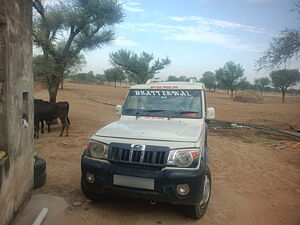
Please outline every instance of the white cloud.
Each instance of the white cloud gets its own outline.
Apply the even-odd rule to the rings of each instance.
[[[171,20],[179,22],[183,22],[190,21],[195,22],[198,24],[206,25],[209,26],[222,28],[227,29],[237,29],[242,30],[253,33],[269,34],[273,33],[263,28],[258,28],[253,26],[245,25],[229,21],[212,19],[196,16],[190,16],[178,17],[174,16],[169,18],[171,19]]]
[[[140,45],[138,43],[131,40],[128,40],[121,36],[122,37],[117,38],[114,42],[115,45],[125,47],[132,47]]]
[[[181,41],[185,41],[199,43],[207,43],[220,45],[232,49],[242,51],[254,52],[258,52],[261,50],[255,46],[244,44],[243,43],[242,39],[232,35],[224,34],[215,30],[211,30],[209,26],[193,25],[195,26],[177,26],[167,25],[152,23],[126,23],[118,26],[121,28],[127,29],[133,32],[147,32],[156,33],[160,34],[162,39],[168,40]]]
[[[138,6],[142,4],[139,2],[127,2],[127,5],[132,6]]]
[[[179,33],[171,35],[166,36],[163,38],[170,40],[185,41],[189,41],[199,43],[206,43],[215,44],[227,47],[227,48],[242,51],[255,52],[259,52],[259,50],[254,46],[242,44],[240,39],[230,35],[226,35],[218,33],[212,32],[205,32],[199,31],[192,29],[188,30],[185,30],[185,33]]]
[[[133,12],[144,12],[144,10],[139,6],[141,5],[140,2],[136,1],[131,1],[127,2],[122,2],[123,6],[123,7],[126,11]]]

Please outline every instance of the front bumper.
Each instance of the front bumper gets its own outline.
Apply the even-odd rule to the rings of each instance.
[[[166,202],[174,204],[190,205],[198,203],[201,201],[203,187],[205,163],[201,163],[199,169],[164,169],[160,170],[135,167],[133,168],[122,164],[112,163],[105,161],[97,160],[84,156],[83,155],[81,162],[81,167],[82,173],[81,182],[84,188],[88,191],[96,194],[111,193],[137,198],[141,198],[149,200]],[[154,179],[154,190],[148,190],[144,189],[120,186],[113,185],[113,179],[114,175],[119,175]],[[185,196],[180,196],[175,189],[178,184],[188,184],[190,188],[190,192]],[[94,183],[87,182],[86,177],[87,172],[95,174],[95,179]]]

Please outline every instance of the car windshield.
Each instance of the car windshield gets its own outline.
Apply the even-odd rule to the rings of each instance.
[[[156,117],[163,117],[174,118],[178,117],[183,118],[202,118],[201,95],[201,90],[168,89],[155,90],[151,89],[130,89],[123,110],[122,114],[125,115],[143,116]]]

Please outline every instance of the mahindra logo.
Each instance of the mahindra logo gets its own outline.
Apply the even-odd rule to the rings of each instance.
[[[134,144],[132,144],[131,147],[132,150],[139,151],[145,151],[146,145]]]

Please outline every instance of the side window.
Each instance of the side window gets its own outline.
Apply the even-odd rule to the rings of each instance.
[[[127,106],[128,109],[135,109],[136,107],[136,99],[135,98],[137,97],[132,96],[128,96],[128,100],[126,101],[128,101]]]

